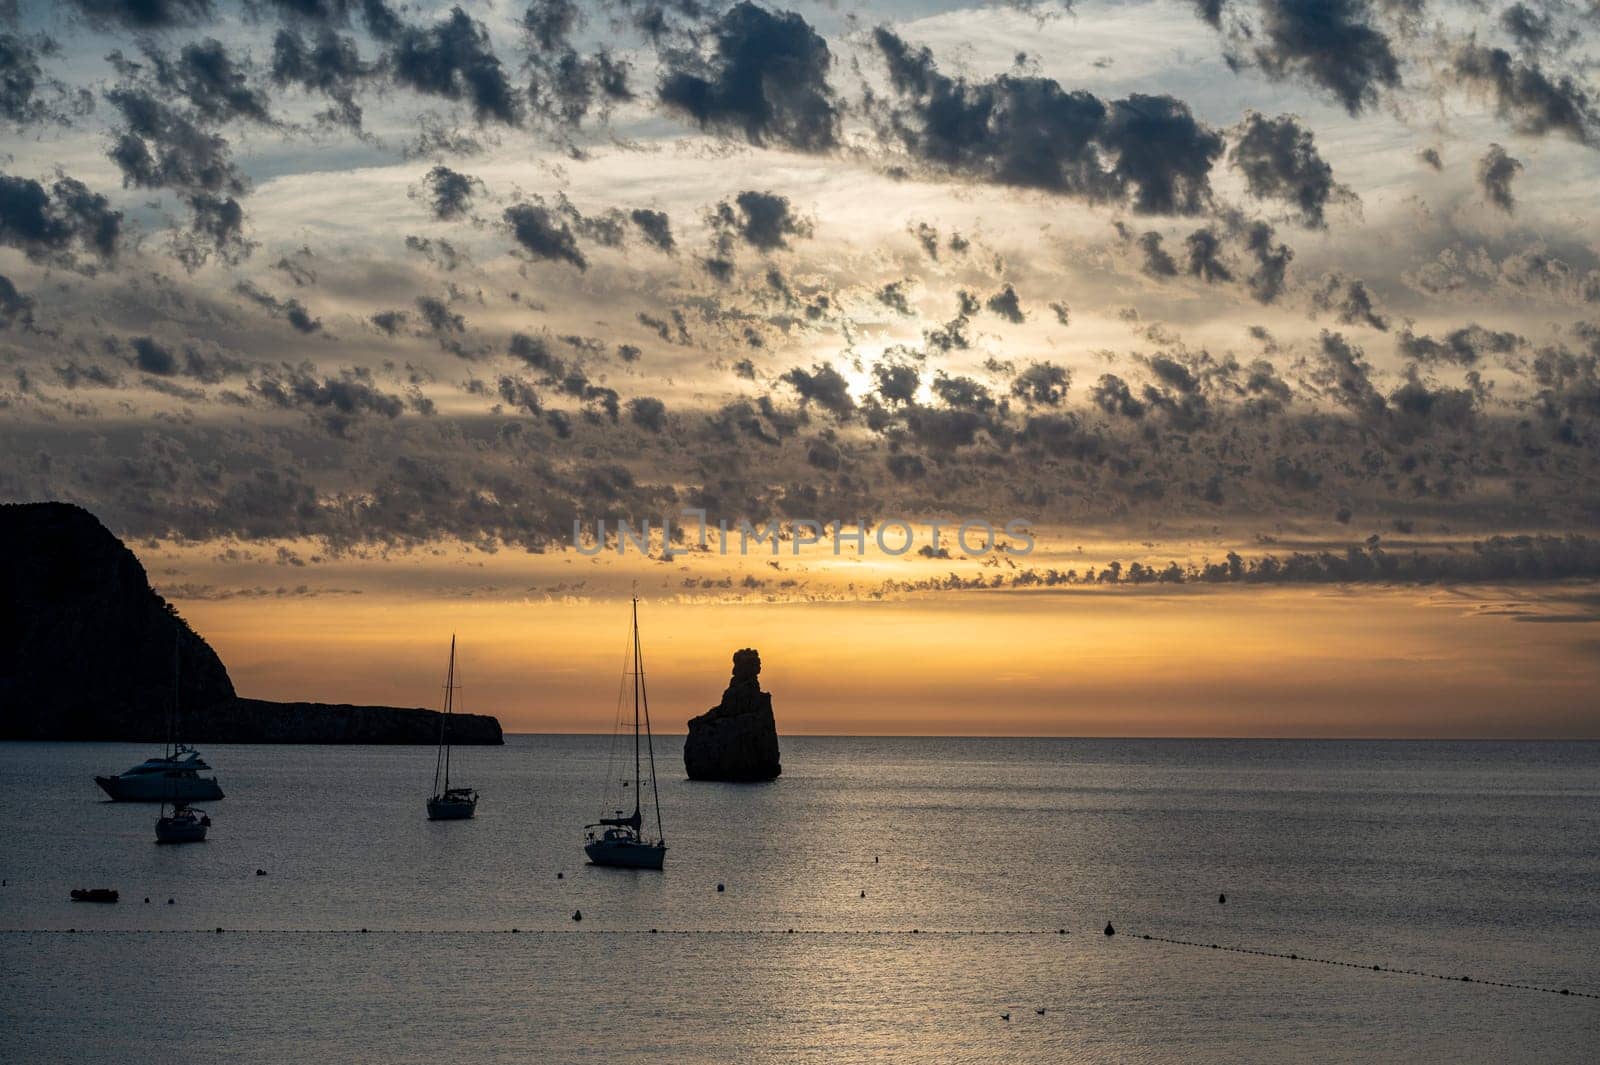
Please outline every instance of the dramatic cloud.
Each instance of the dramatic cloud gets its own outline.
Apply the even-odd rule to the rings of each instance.
[[[800,15],[790,12],[772,13],[747,1],[730,8],[711,27],[712,46],[709,52],[674,51],[662,56],[666,70],[656,94],[661,103],[709,130],[741,136],[756,146],[770,144],[813,153],[835,147],[840,110],[826,78],[833,59],[826,43]]]
[[[79,251],[107,260],[117,253],[122,236],[122,212],[112,210],[104,196],[91,192],[84,184],[68,177],[57,178],[48,188],[38,181],[0,173],[0,245],[18,248],[32,261],[70,263]]]
[[[1494,206],[1511,214],[1515,208],[1515,201],[1511,188],[1511,181],[1525,168],[1520,161],[1509,156],[1501,145],[1491,144],[1485,154],[1478,162],[1476,169],[1477,180],[1486,200]]]
[[[1489,330],[1475,323],[1450,332],[1441,340],[1431,336],[1414,334],[1410,329],[1402,330],[1396,337],[1397,350],[1406,357],[1422,362],[1448,362],[1471,368],[1489,354],[1503,355],[1514,352],[1522,339],[1512,332]]]
[[[1560,133],[1577,142],[1588,144],[1593,142],[1598,119],[1589,94],[1570,77],[1551,78],[1537,63],[1518,60],[1504,49],[1488,47],[1471,40],[1459,47],[1452,60],[1453,75],[1465,86],[1493,99],[1500,116],[1511,123],[1516,132],[1532,135]]]
[[[1325,89],[1354,116],[1376,103],[1380,90],[1400,85],[1399,62],[1386,35],[1373,25],[1367,0],[1262,0],[1260,6],[1261,22],[1252,54],[1260,68],[1275,79],[1295,78]]]
[[[1224,147],[1221,135],[1200,123],[1185,104],[1171,97],[1136,94],[1110,104],[1083,90],[1067,91],[1052,79],[1006,75],[978,84],[940,74],[929,49],[915,49],[885,27],[873,32],[873,42],[887,63],[898,102],[883,115],[884,133],[921,163],[964,177],[1100,201],[1127,201],[1136,213],[1196,214],[1211,201],[1210,171]]]
[[[735,197],[736,207],[725,202],[719,205],[713,217],[713,225],[735,235],[749,245],[765,252],[787,248],[789,237],[805,238],[812,234],[812,223],[796,214],[787,198],[770,192],[744,191]]]
[[[1230,160],[1245,175],[1250,193],[1258,198],[1283,200],[1295,207],[1303,224],[1312,228],[1324,228],[1325,208],[1331,202],[1353,200],[1352,192],[1334,181],[1332,169],[1317,152],[1312,133],[1300,125],[1294,117],[1285,115],[1273,120],[1251,111],[1240,128],[1237,141],[1229,156]]]
[[[473,196],[483,193],[483,183],[476,178],[453,170],[441,164],[430,170],[425,179],[429,203],[435,218],[442,221],[452,220],[465,216],[471,208]]]
[[[515,127],[522,121],[523,107],[491,45],[487,29],[458,7],[453,7],[449,15],[431,27],[405,26],[400,30],[387,56],[395,82],[420,93],[469,104],[478,123],[496,122]]]
[[[587,260],[579,249],[571,226],[555,212],[542,204],[525,203],[506,208],[503,216],[519,246],[529,255],[536,259],[568,262],[582,271],[587,269]]]
[[[210,0],[71,0],[72,5],[90,19],[117,23],[133,30],[157,30],[191,25],[207,19],[212,11]]]
[[[665,212],[643,208],[631,210],[629,217],[649,245],[669,254],[675,251],[676,246],[669,217]]]
[[[1313,294],[1314,305],[1320,310],[1334,313],[1341,324],[1352,325],[1365,325],[1378,330],[1388,330],[1389,320],[1377,310],[1374,299],[1363,280],[1350,278],[1336,271],[1324,276]]]

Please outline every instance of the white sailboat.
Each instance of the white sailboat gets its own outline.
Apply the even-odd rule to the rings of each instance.
[[[429,820],[456,820],[473,818],[479,795],[474,789],[463,786],[451,786],[450,779],[451,747],[449,729],[454,700],[456,636],[452,635],[436,764],[433,795],[426,804]]]
[[[657,787],[638,623],[638,599],[632,600],[631,668],[624,671],[633,678],[633,754],[634,770],[631,789],[634,800],[634,811],[625,817],[622,809],[617,809],[614,817],[601,817],[597,823],[586,826],[585,851],[592,864],[613,867],[662,870],[667,846],[662,828]],[[652,801],[656,831],[653,839],[646,833],[642,805],[642,787],[641,728],[644,748],[648,753]]]

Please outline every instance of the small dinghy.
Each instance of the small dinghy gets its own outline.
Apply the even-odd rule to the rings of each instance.
[[[119,899],[119,893],[116,889],[98,888],[92,889],[73,889],[70,893],[71,900],[75,902],[108,903],[117,903]]]
[[[469,819],[474,817],[478,796],[474,789],[461,786],[452,787],[450,783],[451,748],[449,730],[454,701],[455,679],[455,637],[452,636],[441,723],[440,740],[437,754],[433,796],[426,802],[429,820],[448,820]]]
[[[174,844],[204,841],[212,820],[205,812],[180,803],[175,803],[171,815],[165,815],[165,803],[163,807],[163,814],[156,823],[156,837],[159,844]]]

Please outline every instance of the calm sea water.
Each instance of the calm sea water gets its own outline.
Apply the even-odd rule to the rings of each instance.
[[[580,827],[598,813],[608,738],[516,736],[504,748],[459,750],[456,776],[484,795],[474,822],[426,822],[433,752],[416,748],[206,746],[229,798],[211,805],[213,837],[201,846],[157,847],[153,807],[103,803],[91,775],[126,768],[151,752],[133,744],[0,744],[0,1061],[172,1062],[895,1061],[1592,1061],[1600,1039],[1600,1001],[1155,943],[1139,933],[1502,981],[1600,992],[1600,744],[1409,743],[786,738],[782,781],[757,787],[683,781],[679,738],[657,741],[669,854],[664,875],[585,867]],[[119,887],[119,906],[68,903],[75,886]]]

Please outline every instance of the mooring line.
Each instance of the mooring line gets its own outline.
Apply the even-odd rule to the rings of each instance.
[[[406,929],[387,928],[292,929],[216,928],[124,929],[0,929],[0,935],[89,935],[93,936],[182,935],[344,936],[349,935],[400,936],[460,936],[515,935],[540,937],[588,935],[631,936],[803,936],[826,937],[857,936],[882,937],[1056,937],[1069,935],[1068,929],[948,929],[892,928],[864,929],[768,928],[610,928],[576,927],[552,928]],[[1566,997],[1600,1000],[1600,993],[1365,963],[1285,952],[1139,933],[1123,933],[1122,938],[1392,975],[1401,975],[1511,990],[1536,992]]]
[[[1361,971],[1402,975],[1441,980],[1451,982],[1590,999],[1600,999],[1600,994],[1546,986],[1490,980],[1464,975],[1452,975],[1420,970],[1318,957],[1293,952],[1289,953],[1181,939],[1150,934],[1133,934],[1134,939],[1298,962],[1346,968]]]

